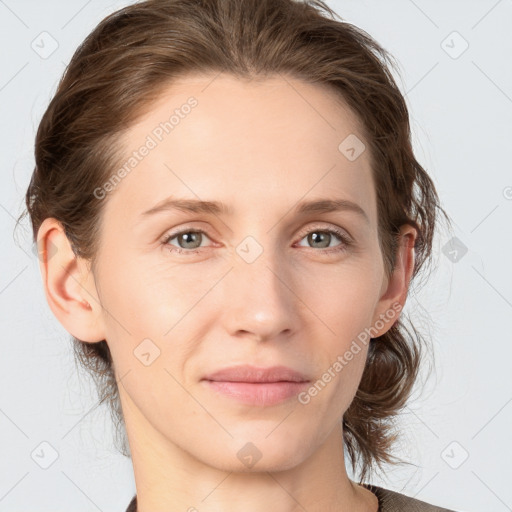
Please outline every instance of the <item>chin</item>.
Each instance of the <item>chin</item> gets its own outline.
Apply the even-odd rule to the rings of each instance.
[[[198,455],[206,464],[227,472],[251,473],[285,471],[298,465],[309,456],[312,449],[311,443],[305,442],[304,437],[291,435],[289,431],[278,434],[277,430],[269,435],[272,429],[264,429],[257,433],[248,431],[246,435],[242,434],[237,435],[224,444],[212,441],[208,450]],[[213,446],[217,447],[212,450]]]

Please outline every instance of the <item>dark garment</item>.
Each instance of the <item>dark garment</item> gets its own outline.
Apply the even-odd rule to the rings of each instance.
[[[427,503],[400,493],[373,485],[361,484],[376,495],[378,499],[379,505],[378,512],[454,512],[456,511],[451,510]]]
[[[135,495],[132,499],[127,509],[126,508],[126,512],[137,512],[137,496]]]
[[[410,497],[400,493],[369,484],[360,484],[372,492],[377,496],[379,504],[378,512],[455,512],[455,511],[433,505],[427,503]],[[126,512],[137,512],[137,505],[136,496],[134,496],[127,509]]]

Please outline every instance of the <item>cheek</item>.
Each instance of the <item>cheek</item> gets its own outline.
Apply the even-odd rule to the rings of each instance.
[[[197,321],[198,315],[205,324],[207,316],[205,306],[208,302],[199,300],[206,295],[211,285],[208,281],[198,278],[202,275],[199,271],[185,272],[180,268],[166,264],[149,265],[134,258],[121,258],[107,271],[103,270],[101,282],[101,299],[105,312],[106,338],[114,360],[121,376],[130,370],[139,371],[147,360],[155,360],[151,364],[152,371],[167,376],[165,369],[178,374],[189,352],[193,349],[194,341],[201,329]],[[140,376],[140,383],[147,381],[151,383],[154,376],[148,373]]]
[[[307,297],[307,306],[315,315],[310,315],[315,343],[314,350],[310,345],[307,349],[316,363],[319,371],[317,384],[312,392],[323,396],[317,402],[312,395],[311,399],[327,415],[333,414],[337,416],[348,407],[358,387],[365,366],[370,338],[368,330],[371,324],[380,289],[377,277],[370,269],[369,265],[347,265],[329,273],[319,272],[302,283],[302,296]]]
[[[370,325],[379,296],[381,281],[381,277],[378,273],[378,267],[362,260],[347,260],[328,267],[305,270],[296,274],[300,276],[297,282],[300,292],[300,296],[318,319],[322,319],[336,339],[343,340],[350,339]]]
[[[207,284],[202,281],[197,270],[192,273],[186,271],[178,265],[148,263],[143,257],[136,258],[119,259],[104,276],[102,280],[102,298],[107,306],[111,308],[113,315],[131,325],[138,331],[151,326],[151,330],[157,329],[160,336],[172,326],[207,290]],[[159,319],[161,323],[154,324]]]

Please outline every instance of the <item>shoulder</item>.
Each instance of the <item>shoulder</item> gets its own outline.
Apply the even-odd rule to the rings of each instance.
[[[394,491],[373,485],[365,484],[361,484],[372,492],[377,496],[379,503],[379,512],[457,512],[431,504],[425,502]]]

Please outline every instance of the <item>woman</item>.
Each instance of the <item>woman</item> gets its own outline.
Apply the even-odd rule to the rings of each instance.
[[[323,2],[282,0],[149,0],[126,7],[103,20],[76,51],[40,124],[36,141],[36,167],[25,199],[41,256],[40,264],[47,300],[55,316],[72,336],[77,357],[96,379],[101,399],[109,404],[122,434],[125,427],[138,492],[126,511],[333,510],[363,512],[447,510],[365,482],[374,466],[392,462],[393,419],[406,403],[420,367],[422,338],[406,330],[401,315],[411,282],[430,257],[438,213],[443,213],[433,182],[412,153],[407,106],[388,69],[389,55],[363,31],[339,20]],[[349,480],[344,455],[360,473],[359,484]]]

